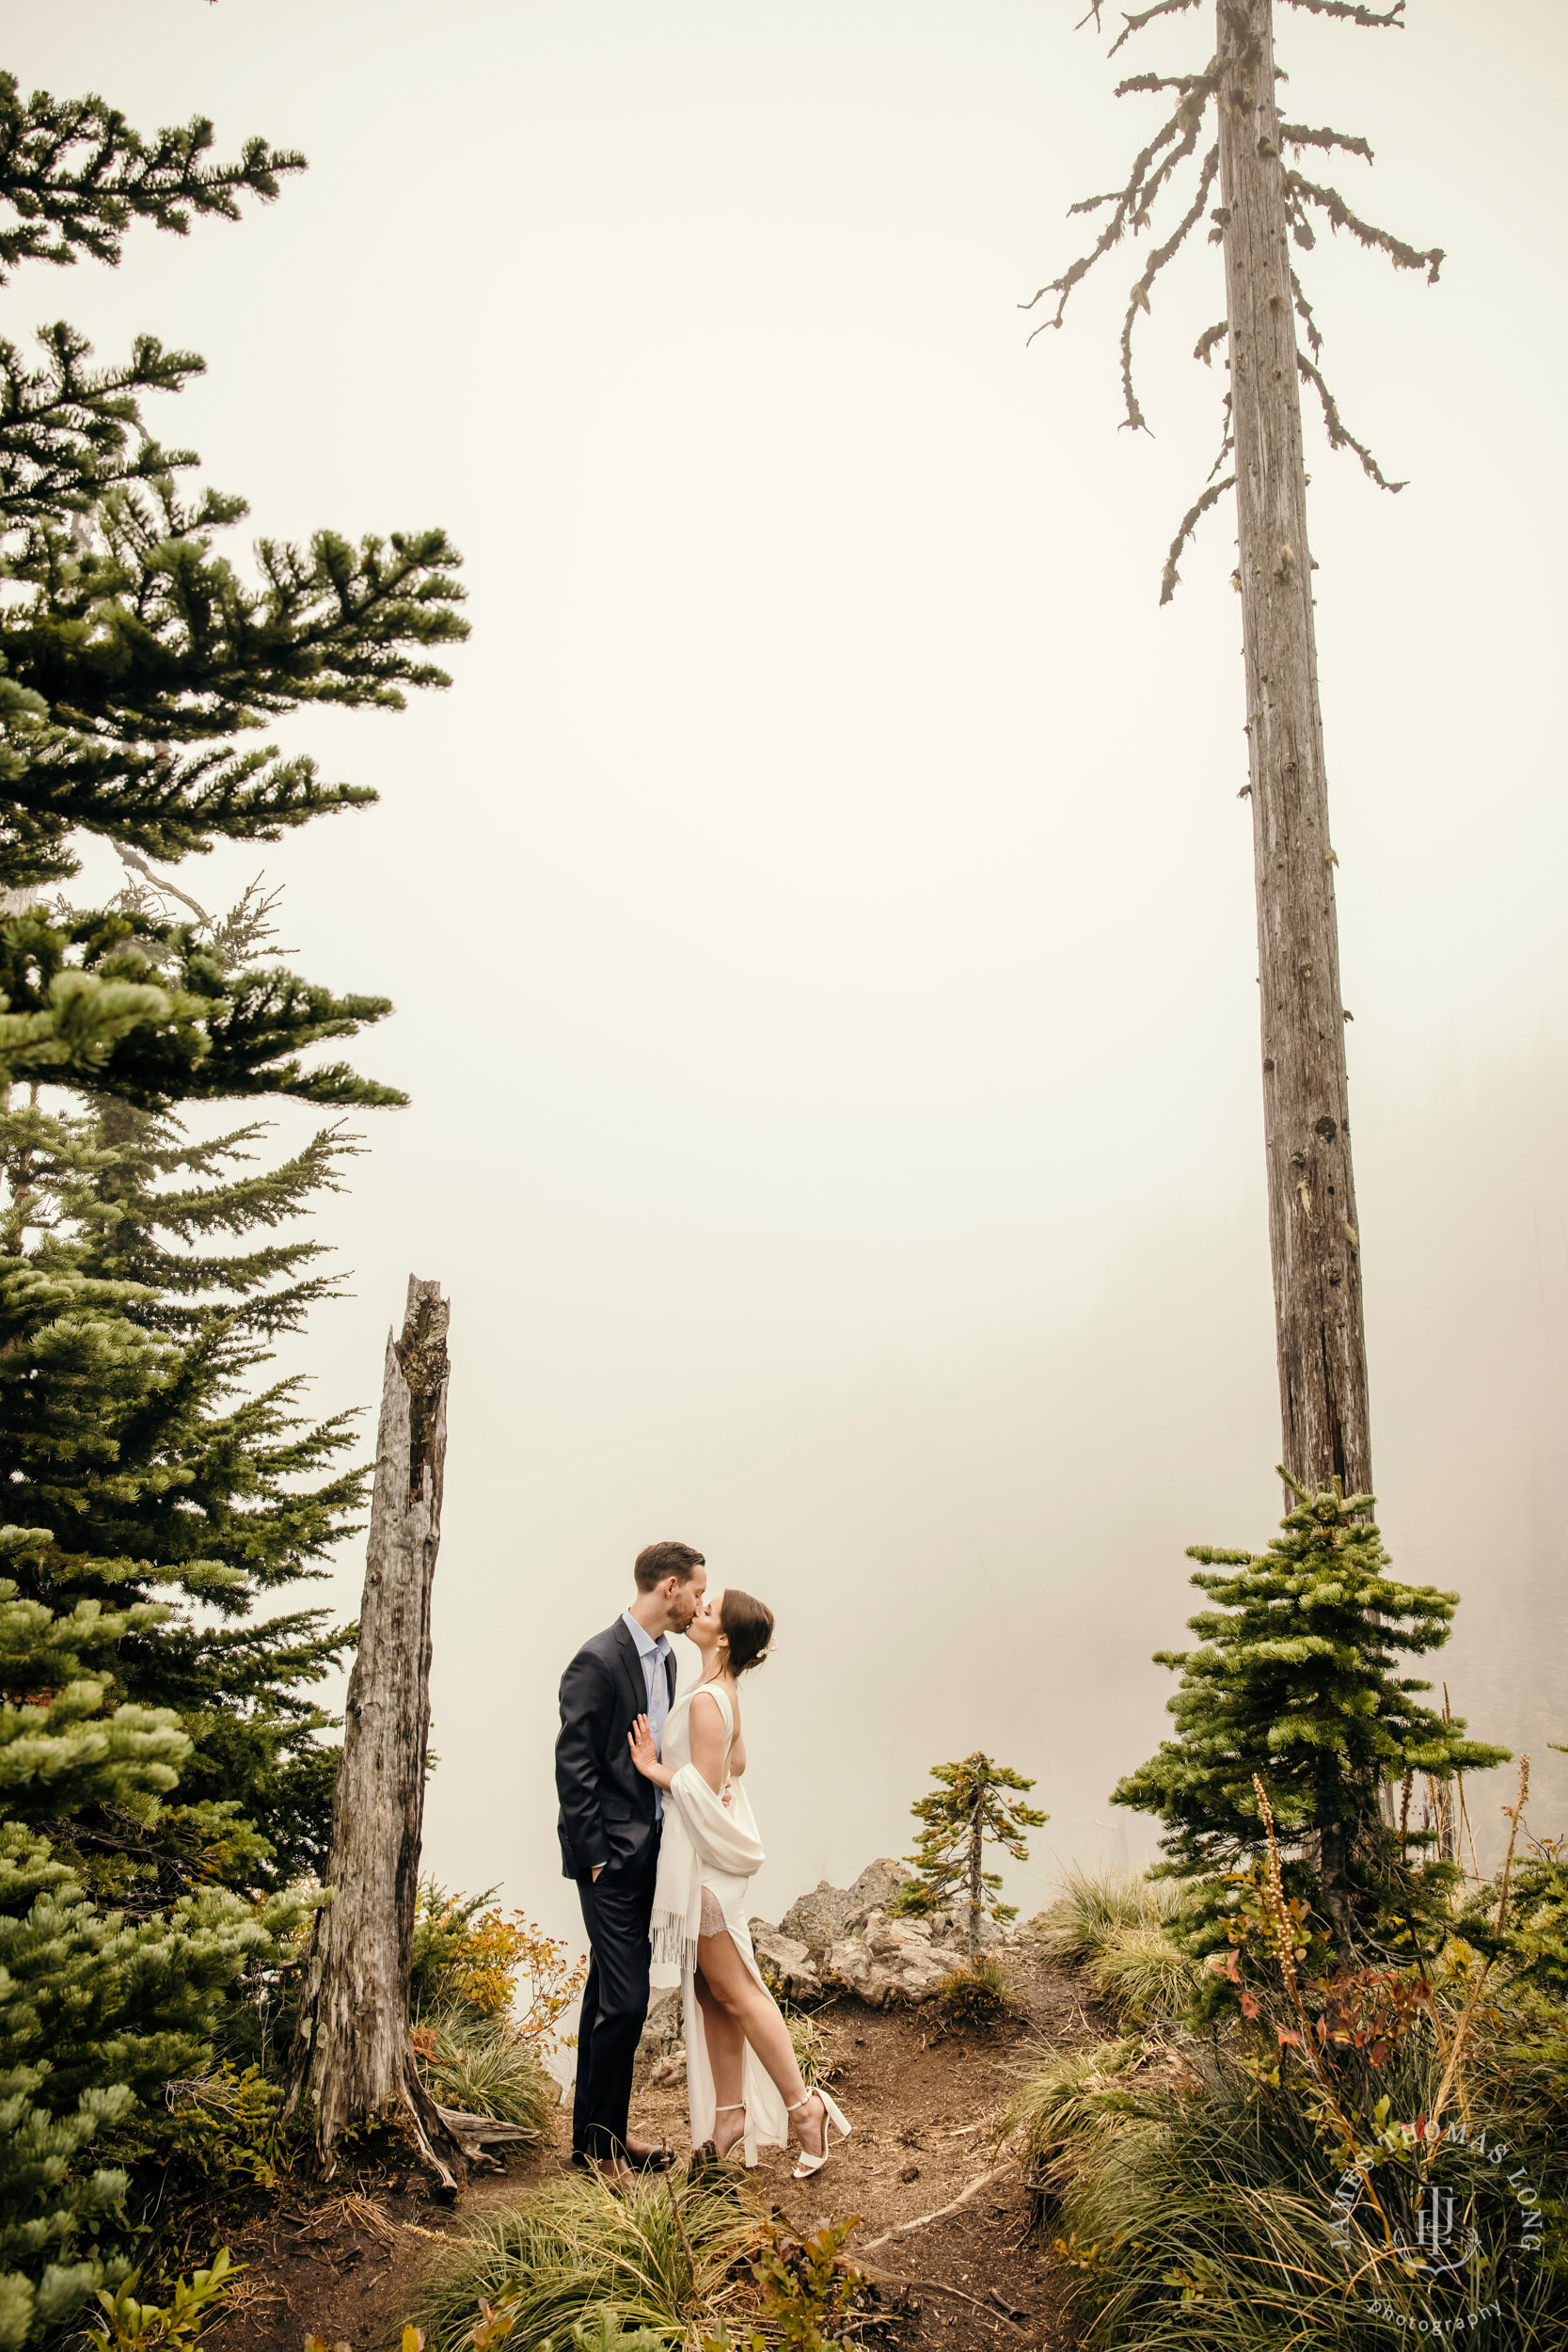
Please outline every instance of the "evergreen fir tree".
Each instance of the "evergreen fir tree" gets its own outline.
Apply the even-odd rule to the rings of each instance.
[[[1017,1907],[1000,1902],[1001,1875],[983,1868],[986,1844],[998,1844],[1016,1860],[1027,1859],[1026,1831],[1043,1825],[1050,1816],[1021,1802],[1035,1783],[977,1751],[963,1760],[930,1768],[940,1788],[914,1802],[911,1813],[924,1824],[911,1857],[918,1875],[902,1887],[894,1907],[907,1914],[925,1915],[949,1908],[961,1890],[971,1952],[978,1948],[984,1916],[1004,1924],[1016,1916]]]
[[[166,2081],[203,2064],[223,2003],[253,1956],[277,1954],[278,1937],[299,1924],[303,1906],[285,1900],[260,1907],[215,1886],[180,1899],[161,1917],[137,1923],[98,1909],[53,1838],[80,1808],[159,1803],[173,1787],[190,1742],[170,1712],[126,1703],[111,1707],[104,1663],[121,1640],[154,1629],[163,1613],[150,1603],[109,1613],[88,1599],[61,1614],[22,1596],[9,1579],[0,1581],[0,2352],[15,2352],[56,2331],[96,2289],[125,2277],[130,2265],[113,2238],[129,2183],[120,2169],[90,2166],[92,2144]],[[0,1534],[0,1555],[8,1563],[51,1540],[41,1530],[8,1529]]]
[[[76,1855],[95,1888],[141,1910],[212,1877],[283,1883],[325,1866],[335,1756],[315,1737],[330,1724],[309,1689],[341,1656],[350,1636],[312,1610],[250,1621],[259,1603],[312,1573],[360,1505],[365,1471],[337,1467],[351,1439],[348,1415],[314,1425],[294,1410],[300,1379],[254,1388],[276,1336],[299,1329],[309,1308],[335,1292],[318,1244],[289,1236],[237,1249],[235,1239],[259,1229],[275,1236],[338,1179],[356,1139],[328,1128],[278,1166],[257,1168],[258,1125],[194,1144],[175,1120],[102,1097],[80,1114],[48,1114],[34,1103],[0,1112],[0,1169],[8,1201],[0,1214],[0,1478],[15,1511],[56,1529],[54,1546],[16,1563],[23,1589],[55,1605],[81,1596],[111,1606],[173,1594],[179,1606],[154,1634],[131,1629],[118,1649],[117,1689],[141,1703],[175,1708],[197,1746],[182,1772],[182,1803],[149,1821],[133,1811],[99,1808],[75,1824]],[[230,956],[252,956],[268,935],[250,900],[218,930]]]
[[[195,455],[161,447],[143,427],[144,396],[182,389],[202,363],[143,336],[126,363],[97,370],[83,338],[63,323],[44,332],[40,365],[0,342],[0,576],[11,584],[0,612],[0,891],[25,892],[75,872],[74,831],[105,835],[134,857],[177,860],[223,839],[272,839],[315,816],[373,800],[367,788],[325,781],[310,759],[240,741],[306,702],[401,708],[405,688],[450,683],[428,652],[465,636],[453,551],[439,530],[366,537],[357,547],[325,530],[304,549],[263,539],[256,548],[260,580],[249,584],[214,545],[246,512],[242,500],[210,490],[186,498],[178,485]],[[192,926],[159,926],[151,956],[145,928],[123,912],[49,924],[34,912],[0,927],[0,1077],[86,1082],[158,1109],[179,1100],[282,1090],[322,1101],[398,1100],[342,1070],[304,1072],[299,1052],[382,1015],[384,999],[335,996],[280,972],[230,972]],[[233,165],[211,160],[212,126],[202,119],[146,141],[100,99],[22,101],[13,78],[0,75],[0,281],[20,262],[117,261],[134,219],[184,234],[193,214],[236,218],[242,195],[269,199],[303,159],[252,140]]]
[[[301,1414],[297,1381],[255,1388],[273,1340],[331,1289],[309,1245],[270,1237],[246,1249],[235,1238],[301,1213],[354,1147],[330,1130],[277,1168],[253,1169],[254,1126],[198,1147],[174,1121],[181,1104],[284,1093],[326,1105],[396,1104],[404,1098],[310,1052],[385,1015],[387,1000],[315,988],[263,957],[255,901],[216,926],[179,891],[195,922],[135,884],[106,910],[41,905],[37,891],[76,871],[75,834],[97,833],[139,874],[226,840],[261,839],[375,797],[259,739],[271,721],[309,702],[401,708],[407,689],[448,684],[430,653],[465,636],[452,550],[439,530],[348,540],[324,530],[303,549],[262,539],[251,580],[220,548],[245,508],[234,496],[182,487],[196,458],[148,435],[144,402],[187,384],[203,363],[142,336],[125,361],[100,367],[74,328],[47,328],[35,357],[0,349],[0,1472],[13,1516],[52,1529],[12,1561],[25,1593],[43,1603],[176,1601],[155,1636],[134,1619],[119,1646],[115,1688],[129,1701],[174,1709],[194,1741],[178,1806],[122,1791],[79,1812],[73,1857],[94,1885],[144,1908],[211,1878],[285,1878],[323,1860],[333,1768],[310,1689],[348,1638],[314,1610],[260,1618],[257,1605],[309,1573],[352,1520],[362,1477],[342,1463],[349,1424]],[[136,219],[182,235],[197,215],[236,219],[245,197],[269,201],[303,160],[252,139],[235,162],[217,161],[205,119],[146,139],[101,99],[30,98],[0,75],[0,283],[24,262],[117,262]]]
[[[1182,1677],[1168,1705],[1179,1734],[1115,1788],[1113,1802],[1155,1813],[1164,1820],[1167,1874],[1213,1881],[1260,1856],[1267,1843],[1252,1779],[1262,1778],[1280,1835],[1300,1848],[1296,1878],[1342,1937],[1377,1926],[1418,1891],[1382,1814],[1382,1784],[1410,1772],[1444,1777],[1506,1761],[1508,1751],[1468,1739],[1463,1721],[1446,1721],[1419,1699],[1431,1686],[1398,1672],[1399,1655],[1429,1653],[1448,1640],[1458,1595],[1394,1581],[1378,1528],[1367,1517],[1374,1498],[1307,1489],[1287,1480],[1297,1500],[1264,1555],[1194,1546],[1187,1555],[1202,1565],[1190,1581],[1216,1604],[1188,1621],[1202,1647],[1155,1656]]]

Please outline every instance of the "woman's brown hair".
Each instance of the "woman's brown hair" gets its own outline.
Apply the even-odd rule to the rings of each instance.
[[[723,1592],[720,1612],[720,1623],[728,1644],[726,1662],[730,1673],[738,1676],[761,1661],[767,1651],[774,1628],[774,1616],[766,1604],[732,1585]]]

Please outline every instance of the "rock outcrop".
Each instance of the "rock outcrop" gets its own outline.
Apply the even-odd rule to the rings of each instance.
[[[755,1955],[763,1978],[777,1998],[798,2002],[820,1997],[824,1989],[821,1976],[807,1946],[758,1917],[748,1921]]]
[[[891,1909],[900,1889],[914,1874],[897,1860],[882,1857],[868,1865],[849,1888],[840,1889],[824,1881],[791,1905],[777,1927],[758,1916],[748,1923],[763,1979],[779,1999],[803,2005],[838,1992],[877,2009],[930,1999],[966,1955],[966,1924],[960,1915],[901,1915]],[[655,1994],[637,2056],[636,2086],[665,2079],[684,2066],[682,2006],[677,1990]],[[990,1947],[1013,1942],[1012,1933],[986,1921],[981,1939]]]
[[[904,1865],[885,1856],[868,1865],[849,1889],[838,1889],[824,1881],[812,1892],[800,1898],[782,1917],[777,1932],[804,1946],[814,1961],[822,1962],[834,1945],[862,1931],[872,1913],[886,1913],[902,1884],[915,1874]]]
[[[882,2008],[930,1999],[953,1969],[958,1957],[952,1948],[942,1949],[934,1942],[929,1922],[876,1912],[868,1916],[860,1931],[832,1945],[823,1971],[828,1982],[842,1986],[869,2007]]]

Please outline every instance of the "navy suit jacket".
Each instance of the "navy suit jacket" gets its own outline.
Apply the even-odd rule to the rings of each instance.
[[[582,1879],[602,1865],[606,1873],[634,1879],[652,1872],[657,1861],[658,1829],[654,1785],[635,1770],[627,1740],[635,1717],[647,1712],[647,1692],[641,1658],[623,1617],[584,1644],[567,1666],[560,1686],[561,1726],[554,1753],[559,1807],[558,1831],[565,1877]],[[671,1656],[664,1662],[670,1702],[673,1700],[676,1668]]]

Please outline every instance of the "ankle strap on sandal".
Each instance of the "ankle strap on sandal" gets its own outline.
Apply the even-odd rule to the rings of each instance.
[[[744,2111],[746,2102],[729,2103],[715,2106],[715,2113],[736,2111]]]
[[[794,2103],[786,2103],[786,2112],[794,2112],[807,2105],[819,2094],[816,2088],[808,2090],[801,2100]]]

